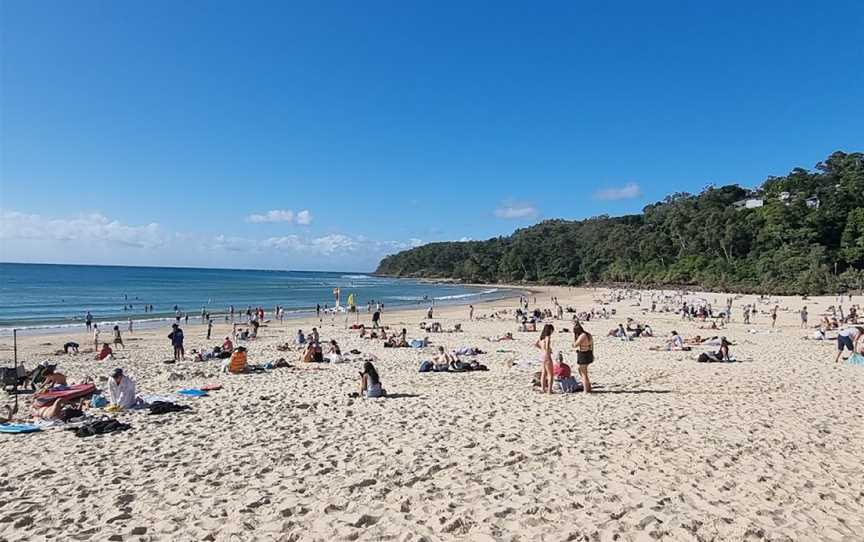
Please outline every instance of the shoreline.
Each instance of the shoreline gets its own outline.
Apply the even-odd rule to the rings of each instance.
[[[471,284],[465,284],[460,286],[483,289],[473,294],[465,294],[457,298],[430,298],[434,307],[459,306],[468,306],[476,296],[480,301],[473,301],[474,304],[510,299],[531,291],[514,286]],[[0,326],[0,338],[12,336],[13,330],[17,330],[19,336],[36,336],[86,332],[86,324],[81,320],[45,323],[36,323],[19,326]],[[170,312],[161,312],[148,317],[148,313],[138,313],[132,317],[133,329],[145,330],[159,328],[164,324],[175,323],[176,317]],[[94,318],[93,323],[99,325],[101,329],[109,331],[115,325],[119,326],[122,332],[127,332],[129,318],[120,320],[111,318],[99,319]],[[285,309],[285,320],[314,319],[315,308]],[[210,313],[215,323],[245,323],[242,312],[238,310],[233,321],[229,321],[228,312],[221,310]],[[413,304],[408,302],[387,304],[387,308],[394,310],[424,310],[429,301],[419,300]],[[180,325],[202,325],[201,313],[189,314],[188,323],[181,316]],[[365,314],[365,305],[358,305],[358,313]],[[264,313],[272,315],[272,307],[267,307]]]

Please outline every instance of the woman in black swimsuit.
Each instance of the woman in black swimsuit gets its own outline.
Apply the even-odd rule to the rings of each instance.
[[[582,379],[584,390],[587,394],[591,392],[591,385],[588,373],[588,365],[594,362],[593,343],[593,337],[582,326],[578,321],[574,326],[574,346],[577,351],[577,365],[579,374]]]

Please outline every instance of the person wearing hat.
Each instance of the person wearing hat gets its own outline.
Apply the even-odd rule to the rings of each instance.
[[[135,382],[130,377],[126,376],[121,368],[116,368],[111,372],[108,382],[110,406],[117,408],[125,409],[132,408],[137,402]]]

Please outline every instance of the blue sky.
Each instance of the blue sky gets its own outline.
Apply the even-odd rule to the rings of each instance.
[[[370,270],[383,254],[423,242],[499,236],[542,219],[630,213],[672,192],[697,191],[709,183],[753,185],[798,166],[809,168],[835,150],[864,150],[864,2],[619,2],[615,3],[407,2],[81,2],[9,1],[0,3],[0,261]]]

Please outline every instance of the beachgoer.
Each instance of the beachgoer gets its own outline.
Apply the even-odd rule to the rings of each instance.
[[[134,380],[125,375],[121,368],[115,368],[111,374],[108,381],[109,393],[109,402],[111,406],[127,409],[134,407],[138,400],[136,396],[136,386]]]
[[[93,317],[89,310],[86,314],[85,317],[85,324],[87,332],[91,331],[92,326],[93,322]]]
[[[371,362],[364,362],[363,370],[360,374],[360,396],[372,398],[386,396],[386,390],[383,389],[381,381],[377,371]]]
[[[59,372],[58,373],[54,367],[49,366],[44,369],[43,375],[44,379],[41,385],[41,390],[44,390],[52,388],[56,386],[67,386],[67,379],[65,375]]]
[[[295,344],[301,345],[306,344],[306,338],[301,328],[297,333],[295,340]]]
[[[241,374],[247,371],[248,359],[245,347],[238,347],[232,354],[225,366],[225,371],[232,374]]]
[[[63,348],[66,354],[79,354],[79,345],[77,342],[71,341],[64,344]]]
[[[377,329],[379,327],[379,323],[381,314],[379,310],[377,310],[372,314],[372,319],[373,329]]]
[[[100,331],[97,324],[94,323],[92,327],[93,338],[94,344],[94,351],[98,350],[99,349],[98,344],[99,346]]]
[[[118,324],[113,327],[114,342],[113,340],[115,346],[118,345],[125,348],[125,346],[123,342],[120,330]]]
[[[801,325],[802,329],[807,327],[808,317],[808,313],[807,308],[805,305],[800,312]]]
[[[113,351],[108,343],[103,343],[102,349],[98,353],[95,358],[98,361],[104,360],[109,358],[113,356]]]
[[[552,346],[551,341],[554,328],[550,323],[543,326],[539,340],[535,343],[535,347],[540,351],[541,374],[540,379],[542,393],[552,393],[552,387],[554,380],[554,375],[552,355]]]
[[[230,337],[226,336],[223,343],[221,347],[221,351],[230,353],[233,352],[234,347]]]
[[[185,359],[185,354],[183,342],[184,342],[184,335],[182,330],[179,325],[175,323],[172,326],[172,331],[168,336],[169,339],[173,347],[174,353],[174,361],[180,361]]]
[[[210,319],[208,319],[207,324],[207,339],[209,340],[211,337],[213,325],[213,321]]]
[[[859,351],[858,348],[858,343],[861,342],[864,337],[864,327],[860,326],[855,326],[844,329],[838,333],[837,342],[837,354],[835,358],[835,363],[839,361],[844,349],[848,349],[853,354]]]
[[[473,321],[474,317],[474,307],[473,305],[469,305],[469,321]]]
[[[331,363],[341,363],[342,359],[341,350],[336,340],[330,340],[328,347],[328,356],[327,360]]]
[[[577,351],[577,365],[580,376],[582,378],[583,388],[586,393],[591,393],[591,385],[587,366],[594,362],[593,342],[593,338],[591,334],[584,329],[580,322],[574,324],[574,346]]]

